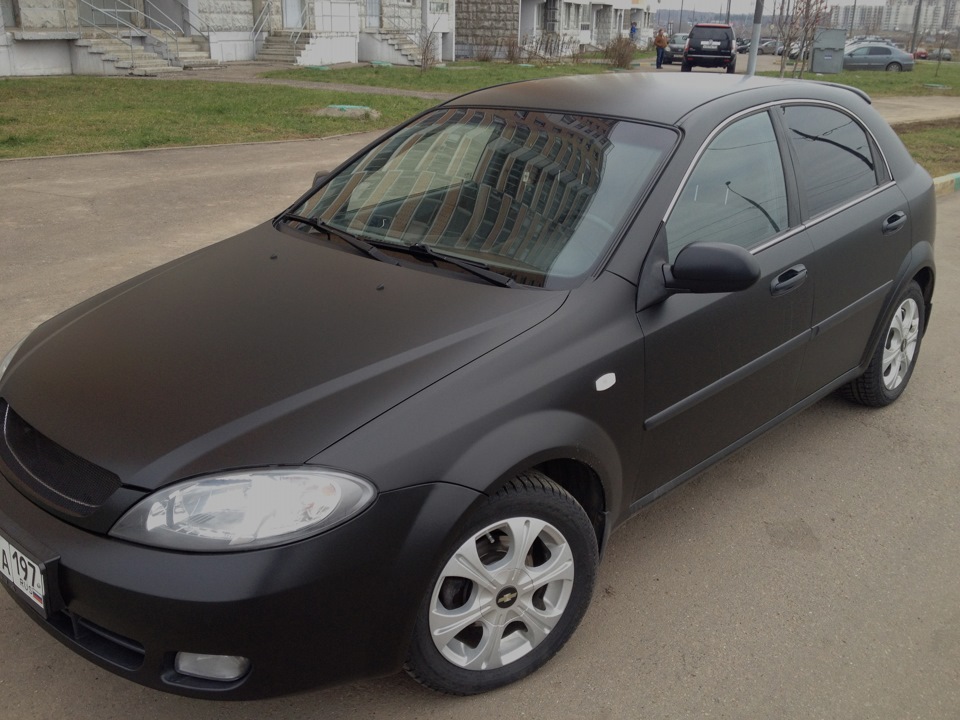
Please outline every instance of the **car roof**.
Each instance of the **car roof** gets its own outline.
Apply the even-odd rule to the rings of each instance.
[[[855,93],[869,103],[869,97],[854,89],[828,83],[760,77],[731,76],[714,74],[660,75],[653,73],[612,73],[599,75],[570,76],[506,84],[471,92],[449,101],[446,106],[515,108],[616,117],[675,125],[694,110],[712,101],[738,96],[745,107],[775,100],[813,98],[850,103]]]

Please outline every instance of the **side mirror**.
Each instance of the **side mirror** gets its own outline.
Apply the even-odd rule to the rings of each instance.
[[[321,170],[316,172],[314,177],[312,186],[315,188],[317,187],[326,180],[330,173],[330,171],[325,170]]]
[[[732,292],[747,289],[757,282],[761,273],[760,266],[755,257],[742,247],[725,243],[694,242],[681,249],[673,265],[663,265],[664,284],[667,289],[697,293],[711,293]]]

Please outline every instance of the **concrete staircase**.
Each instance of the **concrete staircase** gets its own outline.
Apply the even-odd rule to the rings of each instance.
[[[175,43],[169,35],[160,32],[146,30],[138,33],[125,33],[122,40],[110,36],[98,35],[88,35],[76,41],[74,45],[86,51],[89,60],[83,63],[83,71],[77,74],[129,75],[152,76],[167,73],[179,72],[185,68],[210,67],[220,65],[219,61],[210,59],[209,48],[204,38],[195,36],[178,36]]]
[[[202,36],[194,35],[186,36],[178,35],[176,44],[173,43],[169,35],[154,30],[145,31],[154,39],[153,44],[161,44],[166,45],[168,58],[174,65],[178,65],[184,69],[193,69],[220,66],[220,60],[211,59],[208,41]]]
[[[132,39],[133,46],[111,37],[87,37],[75,41],[75,45],[84,49],[93,61],[92,66],[99,60],[101,71],[88,73],[111,75],[126,74],[146,76],[172,72],[180,72],[181,68]]]
[[[396,31],[390,31],[381,29],[375,34],[379,41],[388,45],[405,60],[407,64],[414,66],[419,66],[420,62],[420,51],[417,45],[412,41],[407,33]]]
[[[295,44],[291,38],[289,32],[274,31],[267,36],[256,56],[257,61],[292,64],[297,64],[297,59],[310,42],[311,37],[304,33]]]

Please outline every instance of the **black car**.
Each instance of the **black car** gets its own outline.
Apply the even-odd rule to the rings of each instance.
[[[263,225],[131,279],[41,324],[0,363],[0,576],[24,613],[66,646],[112,672],[156,689],[201,698],[254,698],[406,670],[428,687],[461,695],[485,691],[521,678],[543,665],[571,636],[590,602],[600,556],[613,531],[645,505],[834,390],[871,407],[895,402],[910,381],[930,314],[935,280],[933,183],[858,90],[808,81],[611,74],[512,84],[470,93],[423,113],[328,173],[285,211]]]
[[[727,73],[734,74],[736,67],[736,58],[737,52],[735,34],[731,25],[718,23],[698,23],[691,28],[682,55],[681,71],[688,72],[694,67],[725,68]]]

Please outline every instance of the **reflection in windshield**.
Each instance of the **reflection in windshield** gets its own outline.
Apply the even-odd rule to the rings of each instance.
[[[362,157],[319,189],[297,212],[353,234],[385,242],[430,245],[448,253],[480,261],[528,286],[561,286],[591,270],[613,239],[615,230],[677,136],[669,130],[602,118],[530,111],[452,108],[437,110],[405,128]]]

